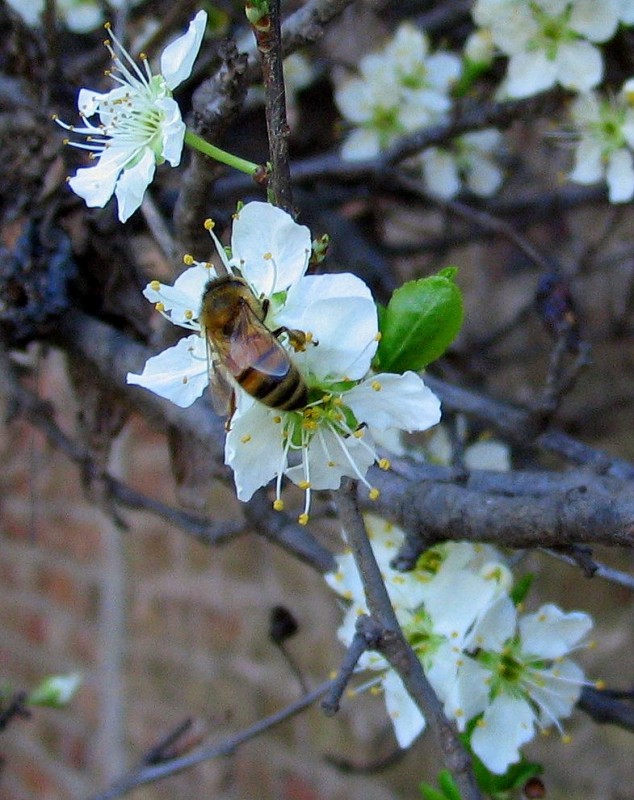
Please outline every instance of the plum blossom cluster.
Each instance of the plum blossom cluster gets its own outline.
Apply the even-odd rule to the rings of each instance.
[[[168,45],[161,55],[159,73],[153,74],[147,57],[141,56],[141,67],[135,62],[108,26],[110,38],[104,42],[112,58],[112,67],[108,74],[117,86],[105,94],[83,88],[78,95],[78,109],[84,124],[76,127],[56,120],[65,129],[84,138],[83,142],[68,141],[73,146],[90,151],[91,157],[97,161],[93,166],[78,169],[76,175],[69,179],[69,187],[83,199],[89,207],[103,207],[114,194],[117,198],[119,219],[123,223],[139,208],[146,190],[152,181],[157,164],[167,162],[174,167],[180,163],[186,130],[179,107],[172,95],[174,89],[190,75],[203,38],[207,19],[207,13],[200,10],[192,20],[186,33]],[[97,115],[98,123],[89,121]]]
[[[353,128],[343,143],[340,153],[344,159],[354,160],[373,158],[386,149],[400,136],[446,121],[452,105],[451,90],[461,73],[461,60],[457,55],[446,52],[431,53],[428,40],[424,32],[405,22],[398,28],[393,38],[379,51],[368,54],[360,62],[358,75],[350,78],[338,87],[335,98],[340,111]],[[457,138],[446,147],[432,147],[407,162],[409,168],[421,173],[430,192],[443,198],[452,197],[464,188],[480,196],[490,196],[499,188],[503,177],[494,157],[500,145],[501,136],[498,131],[491,129],[466,134]]]
[[[192,332],[176,344],[148,360],[142,373],[128,375],[128,382],[145,387],[185,408],[202,394],[210,379],[208,344],[199,319],[202,295],[208,283],[223,272],[241,276],[266,310],[265,325],[272,332],[286,331],[301,332],[308,345],[298,351],[287,336],[280,337],[308,389],[308,404],[299,410],[285,411],[264,405],[234,381],[235,407],[226,438],[225,461],[233,469],[238,498],[247,501],[258,488],[275,480],[275,509],[282,509],[281,487],[284,476],[305,490],[305,504],[298,521],[307,523],[312,489],[336,489],[345,475],[365,482],[371,497],[379,496],[364,476],[373,463],[387,469],[390,462],[378,456],[372,433],[394,430],[419,431],[435,425],[440,419],[439,401],[415,372],[374,374],[371,366],[379,341],[377,310],[369,288],[353,274],[305,275],[311,255],[311,233],[282,210],[265,203],[247,203],[234,218],[229,256],[215,235],[212,223],[207,226],[216,246],[222,269],[187,258],[188,267],[171,286],[154,281],[145,288],[144,295],[173,323]]]
[[[630,25],[634,15],[632,0],[607,0],[600,2],[591,0],[476,0],[471,12],[475,23],[486,32],[486,36],[508,60],[507,72],[499,92],[502,97],[527,97],[550,88],[558,84],[567,89],[584,92],[596,87],[602,81],[604,68],[602,52],[597,45],[606,42],[614,36],[620,21]]]
[[[618,94],[604,97],[597,92],[582,93],[572,102],[570,110],[571,120],[579,138],[575,151],[575,164],[569,177],[572,181],[582,184],[592,184],[606,179],[610,202],[615,203],[628,202],[634,195],[634,79],[628,79]]]
[[[421,556],[412,572],[398,572],[390,565],[404,539],[401,530],[377,516],[366,515],[366,524],[373,548],[400,625],[416,653],[449,718],[455,721],[459,731],[471,730],[470,747],[492,773],[502,774],[520,758],[520,748],[534,737],[536,730],[554,726],[563,733],[560,720],[569,716],[586,682],[581,668],[567,656],[577,648],[593,625],[590,616],[581,612],[566,613],[549,603],[532,613],[520,613],[511,596],[513,577],[501,554],[493,546],[448,542],[435,546]],[[394,670],[379,653],[365,652],[358,665],[376,676],[363,686],[382,691],[398,744],[406,749],[425,728],[425,719]],[[362,582],[351,552],[337,557],[337,570],[325,576],[328,584],[348,603],[338,636],[346,646],[352,642],[358,616],[367,612]]]

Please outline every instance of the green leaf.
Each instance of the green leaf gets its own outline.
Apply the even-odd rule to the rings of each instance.
[[[402,373],[408,370],[419,371],[442,355],[457,335],[463,321],[463,306],[461,293],[454,280],[456,268],[446,268],[436,275],[406,283],[394,292],[386,308],[378,310],[381,338],[373,366],[376,371]]]
[[[450,771],[445,769],[438,774],[439,785],[449,800],[462,800],[460,792]]]
[[[424,783],[419,785],[419,789],[423,800],[448,800],[445,794],[435,788],[429,784]]]
[[[527,573],[519,579],[513,588],[510,593],[510,598],[516,606],[523,602],[529,592],[535,576],[531,573]]]
[[[419,789],[424,800],[463,800],[457,786],[449,770],[443,769],[438,773],[438,780],[440,787],[440,791],[429,784],[423,783],[419,784]]]

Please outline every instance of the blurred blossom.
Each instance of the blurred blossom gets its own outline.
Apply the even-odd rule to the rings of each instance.
[[[501,96],[522,98],[530,96],[559,84],[565,88],[580,91],[587,91],[597,85],[603,78],[603,60],[601,51],[595,44],[605,42],[614,36],[620,17],[631,14],[631,9],[622,7],[623,0],[534,0],[476,0],[471,13],[476,24],[489,31],[495,44],[509,59],[506,77],[500,90]]]
[[[335,93],[335,99],[340,111],[353,128],[342,145],[341,155],[344,159],[355,160],[375,157],[399,136],[443,120],[451,107],[450,89],[459,76],[461,68],[460,59],[455,55],[443,52],[430,53],[427,35],[406,22],[399,27],[394,37],[380,50],[362,58],[359,65],[359,75],[349,79],[339,86]]]
[[[579,95],[571,104],[570,113],[573,124],[579,135],[579,140],[576,146],[574,167],[568,178],[580,184],[592,184],[603,180],[607,181],[610,203],[628,202],[634,195],[634,78],[624,84],[618,95],[603,97],[594,91]]]

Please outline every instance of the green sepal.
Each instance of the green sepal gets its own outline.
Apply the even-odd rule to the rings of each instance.
[[[426,783],[419,784],[419,789],[424,800],[463,800],[452,775],[449,770],[444,769],[439,772],[438,776],[439,790]]]
[[[374,371],[397,373],[401,374],[408,370],[419,371],[441,356],[455,338],[463,322],[463,305],[461,292],[454,280],[457,270],[453,268],[446,268],[435,275],[406,283],[394,292],[386,308],[378,306],[378,314],[381,339],[373,364]]]
[[[464,97],[469,91],[475,82],[485,73],[490,69],[491,63],[489,62],[475,61],[465,58],[463,62],[463,68],[460,76],[452,88],[452,97],[457,98]]]
[[[520,578],[510,592],[510,598],[516,606],[524,601],[531,587],[535,577],[534,573],[527,573]]]

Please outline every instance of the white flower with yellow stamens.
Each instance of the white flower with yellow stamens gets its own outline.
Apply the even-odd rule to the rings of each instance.
[[[85,137],[85,142],[67,142],[79,148],[89,150],[96,162],[94,166],[82,168],[69,180],[69,187],[91,207],[103,207],[114,194],[117,198],[119,219],[123,223],[139,208],[146,190],[153,178],[156,166],[167,161],[174,167],[180,163],[186,128],[178,105],[172,96],[173,90],[189,76],[202,42],[207,19],[206,12],[200,11],[194,18],[185,34],[168,45],[161,55],[159,73],[154,76],[146,56],[141,56],[142,67],[138,66],[108,26],[110,39],[105,42],[114,63],[108,74],[119,85],[105,94],[83,88],[78,95],[78,110],[84,122],[84,126],[72,126],[56,120],[66,130]],[[100,118],[96,125],[88,120],[96,115]]]

